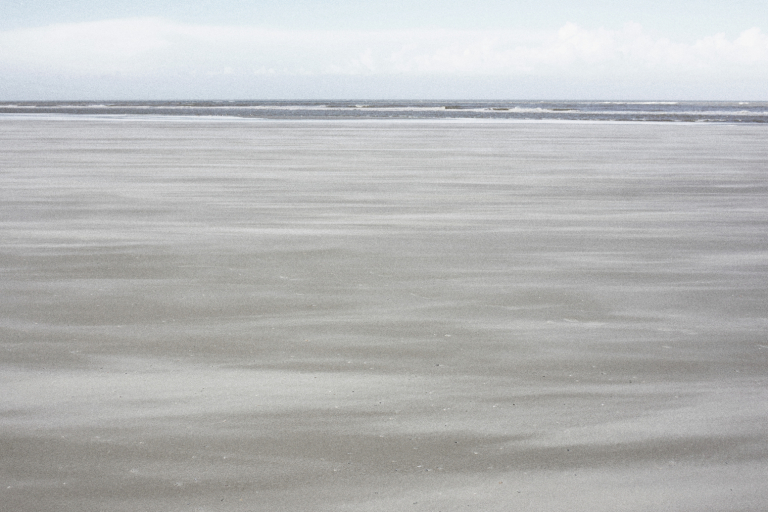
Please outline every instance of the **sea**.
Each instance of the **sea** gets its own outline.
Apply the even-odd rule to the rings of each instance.
[[[310,100],[294,101],[272,100],[268,101],[256,100],[179,101],[40,101],[0,102],[0,115],[29,114],[91,115],[110,116],[213,116],[243,118],[284,119],[488,119],[511,120],[590,121],[667,122],[731,123],[747,124],[768,122],[768,101],[731,101],[727,102],[675,101],[591,101],[469,100]]]

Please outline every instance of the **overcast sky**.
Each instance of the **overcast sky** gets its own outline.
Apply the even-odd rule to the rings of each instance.
[[[107,1],[0,0],[0,100],[49,99],[244,99],[348,98],[609,99],[677,99],[768,100],[768,0],[629,0],[432,1],[329,1],[159,0]]]

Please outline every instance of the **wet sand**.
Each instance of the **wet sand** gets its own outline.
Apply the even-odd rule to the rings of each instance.
[[[458,511],[754,511],[768,508],[768,314],[768,128],[757,126],[603,123],[192,121],[3,118],[0,129],[0,509],[11,511]]]

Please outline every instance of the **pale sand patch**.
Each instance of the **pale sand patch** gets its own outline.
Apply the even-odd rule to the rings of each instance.
[[[258,510],[691,510],[761,510],[768,502],[763,481],[766,469],[768,248],[764,237],[768,223],[768,132],[763,127],[617,124],[267,122],[253,123],[3,119],[0,133],[0,502],[13,511]]]

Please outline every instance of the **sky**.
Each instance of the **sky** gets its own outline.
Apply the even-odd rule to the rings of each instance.
[[[0,101],[42,100],[195,99],[504,99],[727,100],[768,100],[768,1],[764,0],[580,0],[371,1],[361,0],[215,0],[114,0],[0,0]]]

